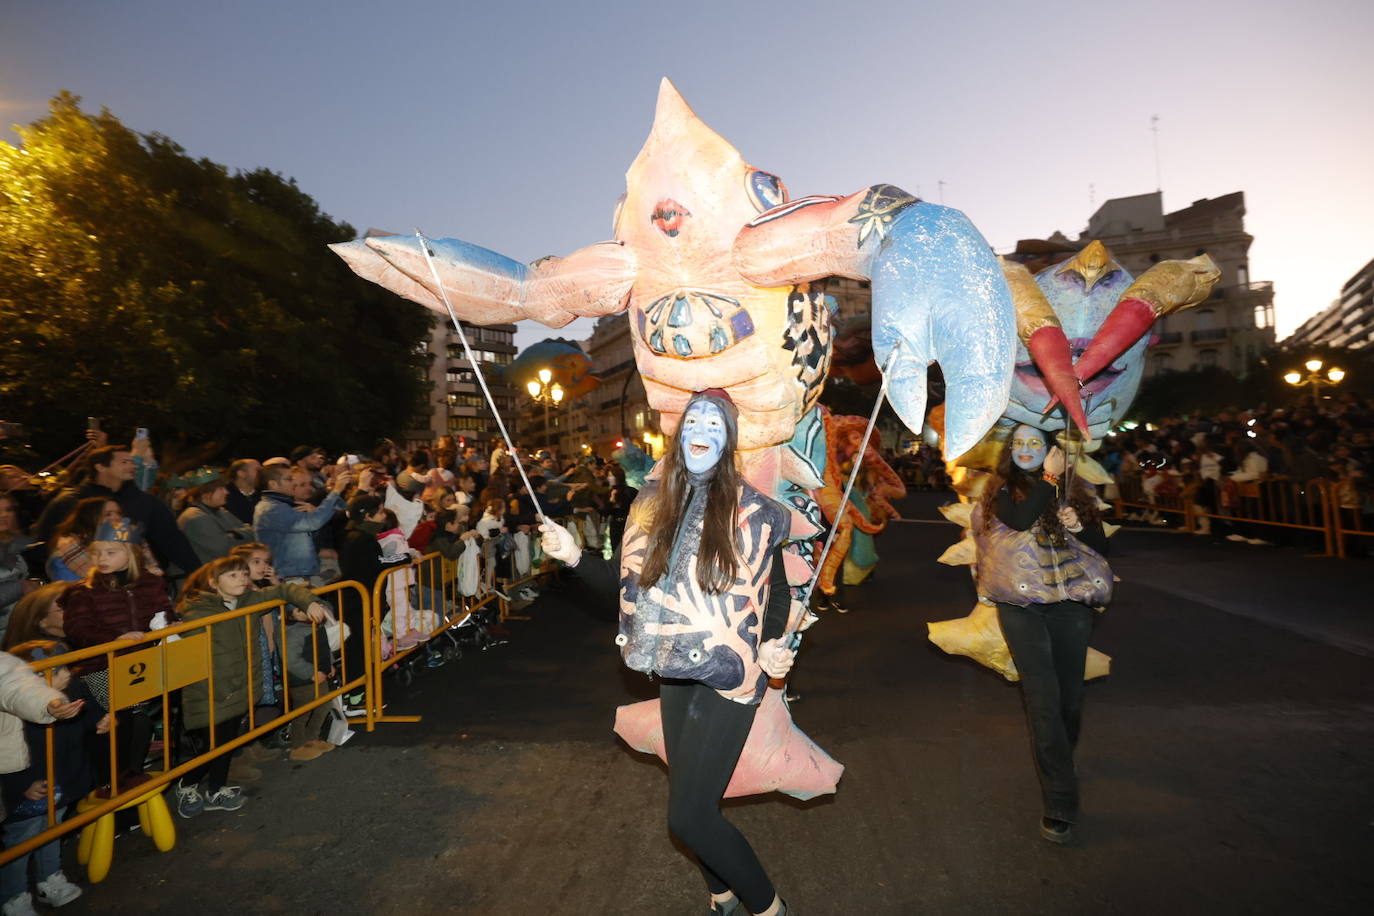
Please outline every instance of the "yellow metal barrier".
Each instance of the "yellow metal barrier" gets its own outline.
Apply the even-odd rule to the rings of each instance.
[[[1179,491],[1151,501],[1144,494],[1139,478],[1126,478],[1117,482],[1119,495],[1114,501],[1115,517],[1122,518],[1124,508],[1179,514],[1183,517],[1183,529],[1189,532],[1197,530],[1198,520],[1204,518],[1227,522],[1321,532],[1325,543],[1325,552],[1316,556],[1335,556],[1343,547],[1340,541],[1340,517],[1329,482],[1319,477],[1304,483],[1283,478],[1244,482],[1239,485],[1235,505],[1227,512],[1209,512],[1195,504],[1194,498],[1199,485],[1194,482]]]
[[[283,601],[271,601],[164,628],[139,639],[115,641],[35,661],[30,665],[51,683],[56,670],[88,659],[104,657],[109,675],[108,703],[111,723],[109,735],[111,783],[108,800],[93,794],[75,815],[59,823],[56,818],[53,727],[49,725],[45,739],[48,829],[33,837],[0,853],[0,866],[102,818],[212,760],[258,738],[313,709],[361,687],[370,694],[373,657],[364,637],[372,625],[373,605],[363,585],[348,581],[312,590],[318,597],[355,592],[362,605],[364,632],[353,636],[364,640],[364,670],[358,673],[341,670],[339,687],[321,692],[311,701],[292,709],[288,694],[283,696],[283,714],[263,723],[255,722],[252,698],[257,686],[253,674],[254,620],[259,613],[285,607]],[[240,619],[245,627],[249,694],[249,730],[229,741],[217,743],[214,736],[214,701],[211,627],[237,624]],[[149,779],[119,790],[120,761],[116,757],[118,723],[115,712],[160,697],[163,717],[163,769],[147,775]],[[206,682],[209,704],[209,750],[173,767],[171,758],[170,697],[174,691],[201,681]],[[281,624],[284,644],[284,614],[280,614]],[[140,770],[144,761],[133,762]],[[81,801],[72,798],[63,805]]]

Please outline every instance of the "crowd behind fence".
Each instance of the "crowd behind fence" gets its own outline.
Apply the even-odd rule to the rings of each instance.
[[[357,581],[336,582],[310,591],[335,605],[353,599],[361,607],[362,633],[340,633],[342,639],[360,639],[364,647],[362,671],[350,671],[341,645],[329,643],[323,632],[337,621],[310,622],[314,651],[330,653],[339,675],[326,683],[318,682],[303,703],[285,694],[280,714],[261,721],[255,715],[256,704],[249,703],[245,730],[226,737],[215,732],[215,660],[211,648],[215,627],[243,627],[248,683],[253,685],[253,637],[260,620],[278,630],[284,645],[288,603],[278,599],[167,627],[136,640],[123,640],[42,658],[31,665],[51,685],[56,674],[91,658],[104,658],[109,672],[108,712],[114,714],[138,704],[152,703],[160,708],[166,736],[161,749],[161,769],[143,771],[129,779],[128,761],[116,760],[119,720],[112,715],[108,744],[111,783],[89,794],[77,812],[60,819],[61,810],[75,800],[60,798],[53,735],[60,724],[47,725],[45,738],[46,830],[0,852],[0,866],[77,830],[85,830],[134,801],[165,789],[180,777],[289,724],[321,706],[338,705],[345,694],[361,689],[366,695],[361,723],[371,732],[379,723],[418,722],[418,717],[384,714],[384,674],[406,664],[420,649],[468,624],[485,610],[502,620],[512,617],[509,592],[553,571],[540,556],[518,580],[478,578],[478,585],[465,595],[456,564],[446,564],[440,553],[432,553],[386,571],[370,591]],[[179,693],[204,683],[211,707],[208,748],[184,758],[166,725],[172,722]],[[91,866],[91,879],[98,882],[108,870],[108,857],[99,870]],[[392,583],[404,583],[400,601]],[[90,856],[89,844],[83,833],[83,854]],[[287,659],[280,659],[285,682]]]

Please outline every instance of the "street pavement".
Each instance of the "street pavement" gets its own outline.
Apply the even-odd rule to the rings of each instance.
[[[872,582],[850,590],[851,613],[825,616],[808,635],[794,674],[796,722],[847,767],[837,795],[802,803],[776,795],[727,803],[728,815],[750,838],[778,887],[800,916],[938,913],[1368,913],[1374,903],[1374,634],[1370,630],[1374,563],[1306,558],[1300,550],[1233,544],[1155,530],[1125,529],[1113,540],[1114,564],[1121,578],[1113,605],[1099,620],[1092,644],[1113,657],[1112,675],[1089,685],[1079,759],[1084,811],[1076,846],[1057,848],[1038,838],[1039,796],[1017,687],[967,660],[946,656],[926,641],[926,622],[965,615],[974,605],[968,572],[934,562],[958,530],[936,519],[936,494],[917,494],[878,544],[883,559]],[[653,696],[653,684],[619,665],[614,610],[569,583],[547,592],[513,628],[511,642],[419,676],[411,688],[388,687],[389,712],[423,715],[421,723],[382,725],[316,762],[269,764],[244,809],[180,822],[177,848],[161,855],[137,832],[118,839],[113,873],[64,913],[241,913],[704,914],[705,887],[665,830],[666,782],[659,762],[626,749],[610,731],[615,706]]]

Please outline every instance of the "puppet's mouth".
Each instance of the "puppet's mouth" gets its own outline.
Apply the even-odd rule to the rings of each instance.
[[[1083,393],[1094,396],[1106,390],[1128,367],[1124,361],[1119,360],[1104,368],[1083,386]],[[1048,399],[1049,393],[1039,369],[1032,359],[1016,363],[1015,369],[1016,375],[1031,391],[1045,395]],[[1092,341],[1088,338],[1074,338],[1069,341],[1072,357],[1076,361]]]
[[[687,209],[672,199],[667,199],[657,203],[651,215],[651,223],[668,237],[676,237],[680,230],[684,219],[691,215]]]

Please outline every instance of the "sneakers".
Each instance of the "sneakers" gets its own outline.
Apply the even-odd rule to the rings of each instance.
[[[33,899],[31,893],[25,892],[8,899],[0,910],[4,916],[39,916],[33,905]]]
[[[1251,538],[1249,539],[1245,539],[1247,544],[1259,546],[1273,546],[1272,543],[1260,538]]]
[[[345,715],[349,718],[355,718],[365,716],[367,712],[365,704],[367,699],[364,692],[358,692],[344,696]]]
[[[81,888],[68,880],[63,872],[59,870],[37,884],[37,901],[52,907],[60,907],[80,897],[83,892]]]
[[[175,806],[177,814],[181,817],[188,819],[200,814],[205,809],[205,801],[199,790],[199,785],[184,786],[179,783],[175,787]]]
[[[1226,536],[1226,540],[1234,542],[1247,542],[1246,538],[1238,534],[1232,534]]]
[[[1042,837],[1048,841],[1057,845],[1066,845],[1072,838],[1072,824],[1064,821],[1043,816],[1040,825],[1040,832]]]
[[[242,808],[246,801],[240,786],[226,785],[204,797],[204,810],[213,810],[234,811]]]

